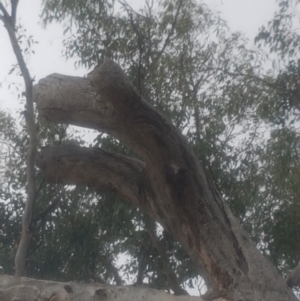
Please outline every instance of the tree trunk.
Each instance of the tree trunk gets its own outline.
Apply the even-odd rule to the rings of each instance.
[[[7,31],[16,58],[25,84],[25,88],[26,106],[25,117],[29,139],[26,164],[27,192],[27,199],[25,203],[24,213],[22,219],[22,230],[21,237],[15,257],[15,276],[26,276],[26,261],[28,249],[32,238],[32,223],[33,209],[36,197],[35,161],[34,163],[37,146],[37,137],[34,112],[33,97],[33,87],[32,82],[33,82],[23,56],[19,41],[16,35],[16,17],[18,2],[18,0],[11,0],[11,16],[7,11],[2,3],[0,1],[0,10],[2,14],[0,19],[3,23]]]
[[[98,189],[110,190],[121,196],[133,205],[140,208],[168,229],[181,244],[196,265],[213,293],[206,295],[206,299],[222,297],[228,300],[278,301],[297,300],[268,260],[262,256],[248,236],[238,223],[216,189],[206,176],[193,152],[180,132],[153,107],[142,99],[118,65],[107,59],[102,65],[94,70],[89,79],[53,74],[41,80],[34,90],[35,99],[39,113],[50,121],[92,128],[112,135],[134,150],[141,161],[102,150],[73,147],[47,147],[40,152],[36,160],[48,180],[55,183],[88,185]]]

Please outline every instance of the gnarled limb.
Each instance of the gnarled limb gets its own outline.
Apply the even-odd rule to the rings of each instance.
[[[38,167],[43,171],[47,181],[52,183],[65,184],[73,184],[89,186],[97,190],[103,190],[115,193],[129,201],[131,205],[138,206],[145,204],[150,203],[151,194],[147,182],[147,177],[145,171],[145,164],[139,160],[105,150],[94,148],[88,148],[73,146],[61,146],[57,147],[47,147],[41,150],[37,156],[36,161]]]

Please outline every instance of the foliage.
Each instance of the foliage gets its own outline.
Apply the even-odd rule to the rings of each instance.
[[[272,213],[263,220],[264,241],[265,247],[276,265],[281,270],[286,271],[295,266],[300,259],[300,255],[297,251],[299,238],[299,223],[297,218],[299,214],[299,191],[297,186],[299,162],[299,85],[300,66],[297,55],[299,51],[299,31],[296,26],[299,22],[299,0],[282,1],[278,1],[279,9],[275,14],[274,19],[260,29],[255,41],[259,46],[263,45],[270,54],[275,72],[273,80],[268,82],[275,92],[271,102],[261,102],[258,112],[260,117],[271,125],[270,138],[265,144],[264,151],[261,157],[262,171],[265,175],[264,196],[265,203],[268,203],[267,210]]]

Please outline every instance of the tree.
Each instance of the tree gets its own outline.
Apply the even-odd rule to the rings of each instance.
[[[15,258],[16,276],[24,276],[26,273],[26,256],[31,240],[32,234],[31,229],[33,209],[36,196],[36,183],[34,161],[37,145],[36,130],[36,126],[35,122],[32,89],[32,79],[25,62],[16,32],[16,21],[18,0],[11,0],[11,13],[10,15],[2,3],[0,3],[0,8],[1,14],[0,19],[3,23],[7,31],[15,55],[25,84],[26,105],[25,118],[28,131],[29,141],[26,162],[27,195],[27,200],[25,203],[24,213],[22,219],[22,234]]]
[[[54,21],[62,22],[69,18],[80,29],[65,37],[66,57],[78,57],[77,63],[88,67],[98,61],[99,57],[108,54],[120,64],[146,98],[167,115],[185,134],[206,171],[212,177],[236,216],[264,254],[268,256],[280,271],[284,274],[299,262],[298,245],[299,239],[292,240],[287,238],[298,234],[298,206],[297,171],[299,166],[297,142],[298,136],[298,113],[295,101],[290,101],[297,89],[297,59],[289,65],[288,61],[297,50],[298,35],[292,25],[292,17],[297,15],[295,8],[297,1],[279,1],[279,11],[269,23],[269,34],[258,35],[257,40],[258,47],[262,37],[269,37],[270,51],[276,54],[273,64],[274,68],[266,71],[262,66],[270,60],[267,53],[246,47],[247,43],[239,33],[228,34],[224,22],[210,12],[204,4],[198,5],[194,2],[185,2],[176,15],[178,7],[169,1],[162,1],[158,7],[147,5],[139,12],[134,11],[126,2],[119,1],[124,10],[121,14],[115,13],[110,2],[99,6],[91,0],[90,6],[82,6],[79,0],[75,5],[68,1],[45,1],[44,19],[47,24]],[[156,54],[163,50],[159,60],[159,65],[149,70],[149,61],[156,61]],[[161,39],[162,32],[166,38],[170,32],[172,39]],[[169,32],[173,24],[175,29]]]
[[[110,167],[110,173],[114,173],[115,178],[111,178],[105,175],[104,183],[101,183],[101,177],[97,181],[93,178],[91,183],[81,175],[79,179],[75,177],[70,179],[76,181],[78,180],[85,184],[98,187],[97,182],[102,189],[104,187],[118,192],[124,197],[129,199],[145,211],[163,224],[180,241],[188,252],[194,262],[201,271],[201,274],[205,277],[206,281],[217,294],[224,293],[233,298],[239,294],[239,289],[232,291],[231,284],[226,281],[232,276],[233,269],[237,268],[236,271],[240,271],[242,276],[248,268],[252,265],[253,259],[258,258],[260,262],[264,263],[259,267],[261,268],[265,265],[270,266],[261,259],[259,254],[255,251],[253,246],[249,246],[249,250],[245,250],[245,245],[250,244],[246,236],[245,237],[245,242],[242,242],[241,236],[244,236],[238,229],[229,229],[236,226],[236,222],[229,212],[227,207],[223,204],[217,191],[214,187],[214,184],[209,176],[205,179],[204,173],[201,169],[199,163],[193,155],[182,138],[174,128],[162,118],[160,114],[155,111],[138,97],[139,93],[132,92],[129,96],[133,99],[127,104],[121,103],[117,103],[115,98],[103,100],[105,105],[104,109],[108,116],[103,116],[104,120],[93,119],[91,115],[87,116],[87,120],[78,118],[73,120],[71,116],[60,117],[58,113],[58,109],[63,109],[64,114],[72,113],[69,109],[69,105],[65,103],[58,104],[54,104],[54,109],[56,109],[56,114],[52,115],[53,104],[38,102],[42,107],[41,112],[48,118],[53,118],[57,120],[69,123],[71,118],[73,122],[77,122],[84,125],[92,123],[97,129],[104,124],[107,131],[118,139],[127,142],[134,149],[135,153],[143,162],[111,153],[96,151],[96,153],[89,154],[87,149],[86,156],[96,156],[98,163],[110,164],[109,158],[115,158]],[[68,162],[68,157],[61,153],[64,149],[58,150],[54,150],[47,148],[40,154],[39,162],[48,176],[53,179],[61,181],[68,181],[68,175],[64,173],[64,179],[58,178],[56,172],[55,177],[51,172],[53,167],[61,168],[62,173],[67,171],[63,169],[63,163],[72,164],[72,162]],[[198,243],[198,239],[205,241],[209,241],[208,236],[208,232],[217,234],[213,237],[221,237],[224,243],[229,246],[227,250],[232,250],[236,256],[235,258],[241,262],[235,262],[229,254],[221,254],[225,249],[220,251],[215,248],[215,241],[208,242],[207,245],[194,247]],[[101,91],[95,92],[98,88],[89,87],[89,80],[84,80],[74,79],[70,79],[71,84],[75,80],[79,89],[82,83],[82,90],[77,90],[71,86],[71,91],[78,91],[78,95],[84,91],[87,93],[81,94],[83,100],[89,92],[97,98],[101,97]],[[107,60],[104,70],[106,68],[116,70],[116,77],[120,76],[121,83],[126,87],[131,88],[127,80],[117,66]],[[280,284],[280,280],[274,275],[269,274],[266,279],[264,274],[269,272],[264,270],[260,276],[262,280],[271,279],[276,287],[284,293],[286,289]],[[91,110],[87,103],[77,102],[73,106],[74,113],[78,108],[78,113],[82,113],[84,109]],[[154,63],[156,57],[161,58],[160,62],[168,63],[169,55],[164,56],[162,52],[158,51],[157,53],[150,53],[154,58]],[[142,73],[141,73],[143,65],[139,64],[138,69],[139,71],[137,81],[140,94],[145,88],[141,83]],[[73,154],[74,157],[79,156],[76,160],[81,160],[81,150],[69,146],[66,151]],[[137,183],[133,181],[127,185],[115,185],[116,178],[123,181],[123,177],[127,180],[132,178],[132,180],[137,179]],[[136,122],[141,125],[141,129],[130,128],[124,127],[124,123],[129,124],[133,124]],[[253,287],[242,290],[243,298],[247,298],[247,293],[253,295]],[[55,154],[64,159],[60,162],[61,166],[55,166]],[[259,276],[254,281],[253,267],[250,267],[250,273],[253,283],[259,282]],[[186,92],[193,92],[197,91],[197,85],[202,82],[199,79],[193,87],[193,91],[186,90]],[[61,95],[66,95],[63,101],[68,102],[68,96],[67,91],[62,89]],[[68,82],[68,78],[58,76],[60,83]],[[192,102],[190,106],[197,113],[197,102]],[[188,61],[178,64],[179,67],[191,66]],[[215,224],[211,224],[210,215],[217,216]],[[243,277],[239,277],[237,284],[247,282]],[[204,233],[200,233],[199,228],[202,221],[204,227]],[[55,151],[50,156],[54,161],[47,164],[48,155]],[[134,20],[130,19],[129,25],[134,29]],[[93,75],[95,87],[97,87],[97,77]],[[170,42],[171,36],[166,39],[165,49],[168,45],[168,39]],[[237,241],[232,246],[230,242],[236,237]],[[219,260],[223,261],[223,266],[216,265]],[[178,216],[178,207],[182,211],[182,216]],[[179,5],[175,8],[175,14],[177,8],[179,12],[181,5],[179,1]],[[117,170],[115,170],[115,160],[119,164]],[[253,250],[253,257],[250,261],[249,255]],[[159,97],[156,96],[157,104],[161,103]],[[110,91],[119,92],[113,86]],[[49,77],[55,82],[58,77]],[[181,199],[189,199],[189,202],[182,202]],[[139,202],[141,199],[148,202],[143,204]],[[201,127],[197,124],[198,135]],[[120,179],[120,170],[123,172],[122,179]],[[180,221],[179,225],[173,222],[178,218],[177,222]],[[194,115],[197,123],[198,113]],[[187,81],[186,88],[192,83]],[[141,58],[142,49],[141,46],[139,49]],[[272,298],[266,295],[260,298]],[[207,162],[203,162],[204,166],[208,167]],[[164,133],[167,130],[170,134],[169,136]],[[127,105],[134,107],[133,114],[131,108]],[[46,87],[42,84],[38,89]],[[45,103],[46,105],[45,111],[42,109]],[[94,105],[98,105],[98,102],[93,101]],[[103,112],[100,107],[98,114]],[[131,178],[126,176],[129,171]],[[236,81],[232,87],[236,86],[238,88]],[[144,85],[150,90],[151,86]],[[83,107],[76,108],[76,104]],[[236,275],[231,279],[238,279]],[[150,94],[146,93],[148,100]],[[149,137],[144,136],[145,131]],[[85,175],[90,177],[93,173]],[[50,92],[46,97],[51,97]],[[142,171],[142,176],[137,172]],[[228,262],[223,260],[228,257]],[[112,127],[111,125],[112,120],[114,122]],[[265,294],[272,294],[270,291]],[[134,116],[138,117],[134,121]],[[98,157],[99,152],[102,157]],[[133,187],[129,191],[128,187]],[[133,194],[137,192],[137,197]],[[244,286],[252,285],[248,283]],[[99,99],[100,105],[103,104]],[[124,115],[125,110],[128,114]],[[212,73],[213,76],[218,73]],[[122,87],[119,87],[122,93]],[[208,273],[204,271],[209,269]],[[81,166],[80,172],[83,171]],[[238,250],[240,245],[241,251]],[[189,99],[194,100],[190,96]],[[229,109],[231,104],[229,101]],[[119,105],[122,107],[120,111]],[[174,139],[170,141],[170,137]],[[46,169],[50,166],[50,170]],[[77,176],[73,174],[69,176]],[[288,290],[286,294],[290,294]],[[47,87],[47,80],[45,82]],[[111,85],[110,82],[106,84]],[[39,97],[45,93],[43,92]],[[184,225],[185,228],[180,227]],[[181,231],[185,230],[187,233]],[[274,294],[273,299],[276,298]],[[83,165],[85,163],[81,161]],[[199,252],[201,256],[199,257]]]
[[[296,266],[300,259],[298,249],[299,239],[293,240],[286,238],[299,236],[299,217],[298,200],[299,196],[297,187],[298,183],[299,149],[298,145],[299,139],[299,83],[300,67],[297,55],[299,51],[299,31],[293,26],[299,22],[297,11],[300,2],[296,0],[278,1],[279,9],[267,26],[262,27],[255,40],[258,46],[266,48],[272,59],[273,68],[279,70],[274,75],[274,80],[267,82],[275,90],[275,96],[271,102],[262,101],[258,113],[263,119],[272,124],[271,138],[268,142],[266,152],[262,161],[264,167],[264,173],[269,175],[266,184],[270,189],[267,197],[274,198],[272,213],[274,220],[266,221],[264,229],[266,235],[265,240],[273,262],[284,272]],[[288,277],[287,283],[292,286],[299,286],[299,272],[296,268]]]
[[[252,298],[254,290],[257,300],[293,298],[268,262],[259,253],[246,234],[240,227],[211,181],[207,179],[200,164],[183,138],[172,125],[136,92],[119,66],[109,60],[105,60],[104,64],[93,72],[91,76],[94,87],[91,87],[88,79],[73,78],[57,75],[48,77],[36,87],[36,99],[39,113],[52,121],[88,126],[105,131],[131,147],[142,161],[99,150],[93,150],[77,148],[47,148],[40,153],[38,163],[49,181],[66,184],[82,184],[110,189],[141,209],[168,229],[183,246],[195,264],[200,268],[207,283],[221,295],[233,300]],[[273,283],[274,287],[281,288],[275,293],[259,289],[263,282]],[[92,93],[95,86],[97,93]],[[67,97],[73,90],[72,97]]]

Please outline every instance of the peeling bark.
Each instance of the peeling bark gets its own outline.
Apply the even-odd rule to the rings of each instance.
[[[71,159],[74,154],[66,152],[62,159],[56,161],[61,152],[59,148],[50,148],[42,151],[39,157],[39,163],[48,178],[57,183],[82,184],[107,189],[112,189],[134,206],[138,206],[169,230],[182,245],[196,266],[202,271],[202,275],[215,295],[232,300],[252,300],[259,301],[272,300],[276,301],[297,300],[293,293],[285,284],[273,266],[261,255],[245,232],[240,226],[214,186],[205,175],[203,170],[182,134],[152,106],[139,95],[118,65],[107,59],[103,65],[93,71],[89,79],[59,75],[50,75],[39,82],[34,91],[39,113],[50,121],[84,126],[103,131],[114,136],[122,142],[133,149],[143,163],[139,163],[143,168],[141,177],[134,172],[129,178],[120,175],[117,169],[109,169],[113,164],[105,165],[106,159],[99,163],[96,158],[89,157],[88,152],[94,151],[84,149],[84,154],[76,160]],[[133,165],[129,164],[126,172],[131,173]],[[132,163],[132,159],[126,157],[126,161]],[[46,151],[53,155],[46,156]],[[206,299],[213,299],[208,294]],[[119,158],[115,155],[118,162]]]

